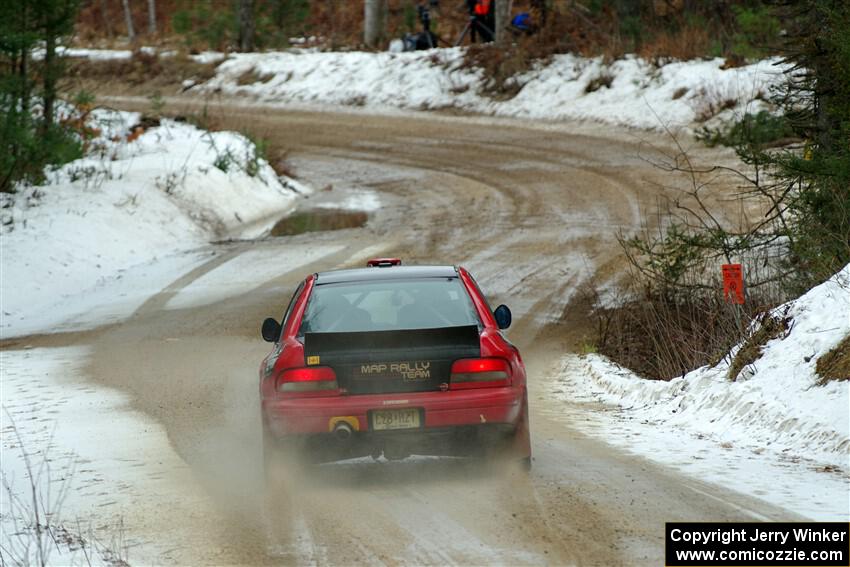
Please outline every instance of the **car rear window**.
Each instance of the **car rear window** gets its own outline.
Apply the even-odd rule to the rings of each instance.
[[[310,332],[342,332],[396,330],[449,327],[481,324],[472,303],[462,283],[456,278],[426,278],[421,279],[351,282],[319,285],[314,288],[308,303],[299,334]]]

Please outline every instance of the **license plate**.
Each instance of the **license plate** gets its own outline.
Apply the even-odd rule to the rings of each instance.
[[[389,430],[415,428],[420,427],[420,411],[414,407],[409,409],[387,410],[376,411],[372,412],[372,426],[373,430]]]

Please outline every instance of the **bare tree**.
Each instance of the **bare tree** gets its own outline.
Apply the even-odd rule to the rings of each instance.
[[[510,23],[512,0],[494,0],[495,18],[494,40],[498,44],[502,44],[506,42],[509,37],[509,32],[508,28]]]
[[[241,52],[249,52],[254,50],[255,29],[254,16],[254,4],[253,0],[239,0],[239,9],[238,13],[239,21],[239,44]]]
[[[149,34],[154,35],[157,33],[156,10],[156,0],[148,0],[148,30]]]
[[[537,28],[540,29],[545,27],[547,22],[548,10],[546,0],[530,0],[530,12],[532,21]]]
[[[131,42],[135,41],[136,36],[132,17],[132,13],[130,9],[129,0],[122,0],[122,3],[124,11],[128,38]]]
[[[383,40],[386,34],[385,26],[386,22],[386,18],[387,4],[386,0],[365,0],[364,7],[364,43],[370,47],[375,47]]]
[[[113,34],[112,23],[108,13],[108,9],[107,0],[101,0],[101,10],[105,28],[108,37],[112,40]]]

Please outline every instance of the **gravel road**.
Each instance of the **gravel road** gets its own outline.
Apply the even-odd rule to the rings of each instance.
[[[289,160],[299,175],[319,188],[333,186],[303,201],[304,209],[369,190],[378,196],[382,205],[363,227],[217,245],[211,262],[179,278],[140,308],[128,322],[90,332],[31,337],[34,346],[86,344],[94,349],[86,372],[92,381],[128,393],[134,407],[163,425],[174,450],[192,467],[194,489],[202,487],[210,504],[204,514],[187,515],[179,500],[159,501],[155,493],[127,514],[148,515],[148,523],[168,534],[170,526],[189,524],[189,534],[165,559],[176,563],[223,564],[329,563],[334,564],[520,564],[663,565],[663,522],[680,520],[791,519],[792,514],[742,494],[696,480],[583,436],[568,425],[582,414],[546,396],[560,354],[575,347],[590,330],[580,308],[586,285],[615,283],[624,266],[616,236],[640,229],[641,212],[654,213],[661,197],[675,195],[675,181],[645,159],[674,148],[667,137],[594,125],[540,124],[439,114],[340,112],[306,108],[285,110],[222,103],[211,110],[222,128],[245,127],[290,149]],[[285,479],[268,493],[262,484],[256,367],[268,348],[258,335],[264,316],[280,316],[296,283],[311,271],[361,265],[367,257],[385,254],[402,257],[406,263],[463,264],[471,269],[494,304],[504,302],[513,307],[515,322],[508,335],[521,349],[529,368],[534,465],[531,474],[463,460],[415,458],[396,462],[359,462],[321,466]],[[169,308],[169,301],[206,273],[244,252],[259,249],[309,249],[318,243],[336,245],[335,251],[294,269],[282,264],[273,279],[259,279],[253,292],[191,308]],[[263,511],[269,501],[286,508],[284,523],[269,525]],[[695,148],[695,160],[730,159],[729,155]],[[128,98],[112,100],[127,109],[147,103]],[[169,110],[190,104],[184,99],[167,100]]]

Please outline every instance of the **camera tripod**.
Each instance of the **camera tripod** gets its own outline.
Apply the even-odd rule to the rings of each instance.
[[[462,44],[467,34],[473,33],[473,38],[476,31],[480,33],[482,38],[489,37],[491,42],[494,36],[494,32],[487,26],[474,16],[470,16],[470,17],[455,44],[456,47]]]
[[[430,27],[431,23],[429,5],[427,4],[422,4],[417,6],[418,15],[423,28],[422,34],[426,43],[427,48],[429,49],[437,47],[437,37],[431,32]],[[433,0],[429,3],[433,6],[437,5],[436,1]]]
[[[466,24],[455,43],[456,47],[461,45],[468,34],[471,34],[471,38],[474,44],[475,40],[476,32],[479,33],[484,42],[493,41],[495,35],[493,30],[482,21],[482,18],[475,14],[475,0],[467,0],[466,3],[469,16]]]

